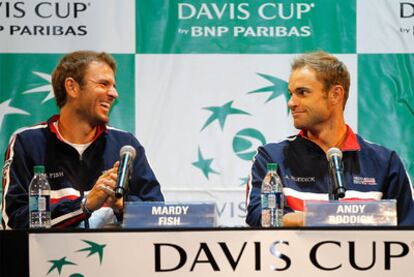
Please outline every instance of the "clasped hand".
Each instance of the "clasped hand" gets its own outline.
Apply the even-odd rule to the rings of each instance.
[[[116,162],[112,168],[104,172],[98,179],[92,189],[87,196],[87,200],[85,204],[86,208],[91,211],[95,211],[105,205],[111,207],[116,214],[123,209],[123,198],[115,198],[115,189],[118,176],[118,170],[119,162]]]

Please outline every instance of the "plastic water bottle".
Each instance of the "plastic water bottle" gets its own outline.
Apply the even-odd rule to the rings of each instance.
[[[283,227],[283,213],[285,198],[284,200],[283,187],[280,177],[277,173],[277,163],[267,163],[267,173],[264,178],[262,183],[261,192],[261,203],[262,207],[261,222],[262,227]]]
[[[47,177],[45,173],[45,167],[42,165],[35,165],[34,168],[34,176],[30,183],[29,188],[29,220],[30,228],[50,228],[51,226],[50,197],[50,186],[48,182]]]

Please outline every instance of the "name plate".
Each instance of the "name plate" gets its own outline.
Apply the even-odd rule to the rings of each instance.
[[[304,226],[385,226],[397,226],[396,200],[363,201],[332,200],[327,202],[317,201],[305,201],[304,218]]]
[[[201,227],[215,227],[217,222],[216,207],[216,203],[198,203],[194,202],[188,203],[174,203],[152,202],[125,202],[125,212],[122,227],[125,228],[136,228],[183,227],[190,227],[194,228]]]

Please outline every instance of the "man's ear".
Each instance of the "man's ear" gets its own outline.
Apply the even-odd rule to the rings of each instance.
[[[340,85],[336,85],[332,87],[329,92],[329,101],[333,104],[337,105],[338,104],[342,104],[344,100],[344,88]]]
[[[71,77],[67,77],[65,80],[65,87],[67,94],[69,98],[77,98],[78,94],[79,94],[80,88],[78,82],[76,81]]]

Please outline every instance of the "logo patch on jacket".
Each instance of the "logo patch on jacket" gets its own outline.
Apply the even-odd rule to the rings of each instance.
[[[353,178],[353,182],[354,184],[367,185],[377,185],[376,179],[372,177],[366,177],[354,176]]]
[[[285,175],[285,179],[295,181],[293,182],[302,183],[308,183],[315,182],[315,177],[301,177]]]
[[[64,172],[62,171],[57,171],[59,172],[54,172],[48,173],[48,177],[52,179],[57,178],[63,177],[64,176]]]

